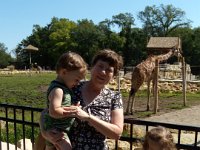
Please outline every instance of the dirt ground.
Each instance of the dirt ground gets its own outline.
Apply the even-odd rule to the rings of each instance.
[[[154,99],[152,96],[151,100],[150,111],[146,111],[147,107],[147,98],[145,97],[141,98],[136,96],[135,107],[133,115],[125,115],[125,117],[140,118],[144,118],[159,115],[164,114],[170,112],[176,111],[180,109],[186,108],[198,105],[200,105],[200,100],[196,99],[197,100],[191,100],[187,99],[185,108],[183,105],[183,99],[177,98],[176,96],[166,97],[168,98],[163,98],[159,97],[158,106],[158,110],[156,114],[154,114]],[[125,113],[127,105],[128,98],[123,98],[124,110]]]

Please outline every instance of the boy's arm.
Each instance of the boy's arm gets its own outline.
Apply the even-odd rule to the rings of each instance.
[[[63,94],[63,90],[60,88],[54,88],[50,93],[48,97],[49,101],[49,115],[54,118],[62,118],[64,117],[63,114],[64,109],[63,109],[61,105],[62,103]]]
[[[49,114],[51,117],[58,118],[71,117],[75,117],[75,113],[77,112],[77,105],[79,105],[79,103],[75,106],[68,106],[62,107],[62,102],[63,94],[63,90],[59,88],[56,88],[54,89],[50,92],[49,97],[48,96],[50,102],[49,107]]]

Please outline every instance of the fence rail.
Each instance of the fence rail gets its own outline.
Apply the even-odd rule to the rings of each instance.
[[[144,127],[146,132],[151,128],[149,127],[161,126],[165,127],[169,129],[177,130],[177,136],[178,136],[176,145],[178,149],[196,150],[200,150],[200,139],[198,139],[198,133],[200,133],[200,127],[194,126],[182,125],[178,124],[174,124],[158,122],[154,122],[142,120],[136,119],[128,118],[124,120],[124,123],[126,123],[130,125],[129,132],[130,130],[129,135],[130,135],[129,137],[123,136],[120,138],[120,140],[125,141],[129,141],[130,143],[130,150],[132,150],[132,142],[138,141],[138,140],[142,142],[144,140],[141,138],[137,138],[133,133],[133,126],[136,125],[140,125]],[[181,143],[182,136],[183,131],[189,131],[194,133],[194,140],[193,144],[185,144]]]
[[[39,127],[38,120],[40,112],[44,109],[39,108],[35,108],[24,106],[20,106],[5,104],[0,104],[0,122],[1,120],[0,129],[0,150],[2,150],[2,141],[7,143],[7,149],[9,150],[10,148],[9,142],[15,145],[15,149],[17,150],[17,141],[21,139],[23,139],[23,144],[24,150],[26,149],[25,137],[31,139],[31,143],[35,143],[35,139],[37,136],[38,131],[39,133]],[[34,144],[32,144],[32,149],[34,146]],[[37,118],[34,117],[38,116],[37,117]]]
[[[2,142],[6,142],[8,150],[10,149],[10,147],[9,143],[11,143],[15,145],[15,150],[17,150],[17,142],[19,139],[23,139],[23,144],[24,150],[26,149],[26,145],[25,138],[30,138],[32,143],[35,143],[35,140],[38,135],[39,131],[39,126],[38,121],[40,113],[43,109],[41,108],[35,108],[24,106],[20,106],[5,104],[0,104],[0,150],[2,150]],[[198,134],[200,131],[200,127],[193,126],[189,126],[173,124],[157,122],[152,122],[148,121],[129,118],[124,119],[124,123],[129,125],[129,136],[125,136],[123,135],[120,139],[120,140],[129,142],[130,144],[130,150],[132,150],[132,148],[133,142],[138,141],[138,140],[142,142],[144,138],[138,138],[138,137],[134,135],[133,130],[134,125],[139,125],[144,127],[146,132],[151,128],[149,127],[159,126],[157,125],[163,126],[167,128],[177,130],[178,139],[176,144],[178,149],[199,150],[200,150],[200,141],[198,138]],[[182,144],[181,141],[182,135],[182,131],[187,131],[194,132],[195,136],[193,144]],[[115,149],[117,150],[118,148],[118,141],[116,141],[115,144]],[[34,144],[32,144],[32,148],[34,148]],[[11,137],[12,135],[13,139]]]

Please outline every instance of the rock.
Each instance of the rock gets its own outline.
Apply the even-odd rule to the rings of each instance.
[[[32,150],[32,143],[30,139],[25,139],[25,147],[26,149],[25,150]],[[19,148],[24,150],[24,145],[23,142],[24,142],[23,139],[19,140],[17,143],[17,147],[19,147]]]
[[[130,148],[130,143],[126,141],[122,141],[118,140],[118,150],[129,150]],[[111,139],[107,139],[106,141],[110,150],[115,150],[115,140]],[[132,146],[133,150],[136,148],[136,147],[134,145]]]
[[[1,142],[1,149],[3,150],[7,150],[8,149],[7,144],[6,142]],[[15,150],[15,145],[11,144],[9,144],[9,150]],[[17,150],[22,150],[18,148],[17,148]]]
[[[0,120],[0,129],[5,129],[6,122],[2,120]]]

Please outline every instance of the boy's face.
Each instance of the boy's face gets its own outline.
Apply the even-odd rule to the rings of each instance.
[[[85,75],[83,70],[81,68],[80,70],[68,71],[67,70],[63,71],[63,80],[65,84],[68,88],[72,88],[77,85],[80,81],[80,80],[84,78]]]
[[[148,139],[149,149],[147,150],[163,150],[162,145],[159,144],[159,142],[156,142],[150,139]]]

